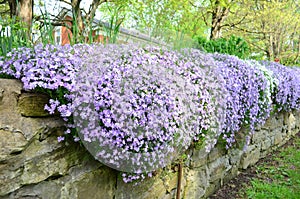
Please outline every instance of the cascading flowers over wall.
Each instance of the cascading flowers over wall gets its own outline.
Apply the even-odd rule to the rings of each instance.
[[[219,121],[215,114],[218,100],[213,101],[214,95],[212,88],[208,93],[208,80],[205,76],[205,71],[190,61],[185,59],[182,54],[154,47],[139,47],[122,45],[122,46],[111,45],[105,47],[101,46],[83,61],[83,65],[76,82],[78,90],[75,94],[75,124],[80,127],[79,133],[85,145],[96,158],[113,168],[124,171],[138,173],[152,171],[170,164],[172,160],[189,147],[192,140],[202,133],[205,138],[210,138],[206,132],[213,124],[218,125],[212,120]],[[93,100],[83,99],[87,96],[94,96]],[[82,113],[89,112],[88,117]],[[121,50],[114,50],[119,46]],[[85,104],[79,103],[83,101],[87,102]],[[93,123],[87,122],[88,118]],[[218,81],[216,76],[214,82]]]
[[[205,54],[200,51],[192,49],[185,49],[181,51],[175,51],[151,46],[143,47],[132,45],[78,45],[70,46],[36,45],[34,49],[26,48],[14,49],[0,64],[0,74],[5,74],[21,80],[25,90],[36,90],[46,92],[51,96],[50,103],[44,107],[52,114],[58,112],[66,122],[67,129],[64,134],[72,135],[75,141],[81,141],[94,157],[109,166],[122,171],[139,174],[152,171],[168,165],[190,146],[191,142],[199,140],[204,141],[207,152],[211,150],[220,138],[225,139],[227,147],[231,147],[236,140],[237,132],[243,127],[248,129],[248,141],[256,126],[263,123],[269,115],[273,106],[280,107],[284,110],[290,110],[299,109],[299,90],[300,81],[299,69],[285,67],[281,65],[265,62],[260,63],[252,60],[244,61],[232,56],[216,54]],[[133,175],[125,175],[127,181],[138,178]],[[59,137],[58,141],[63,141],[66,137]]]
[[[271,108],[271,105],[269,85],[268,81],[262,70],[261,71],[256,62],[252,61],[247,62],[236,58],[238,57],[219,54],[212,54],[213,58],[217,61],[217,66],[225,81],[224,86],[229,93],[227,103],[227,108],[225,112],[225,122],[224,127],[222,130],[223,139],[225,139],[227,144],[227,148],[232,146],[232,144],[236,142],[236,132],[238,132],[241,127],[248,129],[248,135],[245,142],[249,142],[252,133],[253,135],[256,125],[263,124],[269,116]]]

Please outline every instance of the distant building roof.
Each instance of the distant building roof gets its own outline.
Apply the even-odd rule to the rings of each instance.
[[[149,36],[149,35],[142,33],[136,30],[131,30],[121,27],[119,29],[119,36],[118,34],[119,39],[121,39],[127,42],[139,42],[157,44],[155,45],[169,46],[165,42]],[[93,23],[94,28],[99,27],[111,28],[111,25],[107,22],[102,21],[98,19],[94,18]],[[72,15],[71,11],[65,8],[63,8],[58,15],[59,20],[60,19],[64,19],[67,16],[72,16]]]

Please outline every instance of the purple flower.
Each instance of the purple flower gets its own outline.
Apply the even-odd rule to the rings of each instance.
[[[65,140],[65,137],[61,136],[60,136],[58,137],[57,138],[58,142],[61,142]]]
[[[33,48],[18,48],[7,54],[7,58],[0,62],[0,73],[10,75],[21,80],[25,90],[42,90],[50,95],[49,103],[44,107],[50,114],[59,113],[66,123],[67,129],[64,136],[72,134],[74,141],[81,140],[95,157],[113,168],[129,171],[136,174],[125,174],[124,181],[141,180],[145,178],[144,172],[150,172],[156,169],[167,165],[175,158],[175,154],[183,151],[188,148],[192,140],[204,140],[206,144],[206,150],[210,151],[221,137],[227,143],[226,148],[232,147],[237,140],[237,134],[241,128],[248,130],[245,140],[248,145],[250,141],[250,137],[255,131],[256,126],[263,124],[274,107],[278,110],[290,111],[300,109],[300,68],[287,67],[271,62],[259,62],[252,60],[241,60],[233,56],[217,54],[206,54],[198,50],[190,49],[184,49],[179,52],[153,46],[141,47],[134,45],[86,45],[80,44],[72,46],[37,45]],[[64,141],[64,137],[60,136],[58,142]]]

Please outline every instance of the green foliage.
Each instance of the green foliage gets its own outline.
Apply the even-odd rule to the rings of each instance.
[[[299,151],[300,147],[300,138],[298,137],[294,140],[294,144],[286,148],[283,148],[279,154],[274,154],[271,163],[264,163],[263,165],[257,166],[257,173],[259,178],[253,179],[250,185],[243,189],[244,194],[241,191],[240,195],[246,196],[243,198],[256,199],[278,199],[285,198],[294,199],[298,199],[300,195],[300,155]]]
[[[235,12],[231,12],[226,19],[226,22],[222,29],[222,35],[225,37],[233,34],[243,38],[247,41],[250,47],[255,59],[267,59],[273,62],[276,58],[280,59],[280,63],[286,65],[299,65],[299,48],[300,44],[299,31],[300,16],[299,7],[299,0],[297,4],[294,0],[274,1],[260,1],[246,0],[242,1],[238,1],[238,8]]]
[[[287,186],[280,185],[276,183],[267,183],[263,181],[259,180],[255,180],[251,182],[252,186],[252,189],[247,191],[248,198],[251,199],[279,199],[286,198],[293,199],[297,199],[299,195],[298,194],[297,196],[295,192],[291,192],[290,188]]]
[[[3,18],[8,18],[9,14],[9,6],[8,2],[3,1],[5,2],[1,3],[0,4],[0,19]]]
[[[124,5],[110,6],[107,4],[106,3],[110,18],[109,19],[109,25],[108,27],[104,26],[105,32],[106,32],[108,37],[109,37],[109,43],[116,43],[118,34],[120,29],[120,27],[126,17],[121,14],[120,14],[124,8]]]
[[[12,18],[14,19],[11,19],[0,21],[0,57],[4,56],[14,48],[23,47],[23,46],[28,47],[32,46],[32,44],[28,35],[27,29],[23,23],[15,19],[17,18]]]
[[[202,37],[197,37],[197,48],[210,53],[218,52],[220,53],[234,55],[240,58],[244,59],[248,57],[250,52],[249,47],[247,43],[244,39],[239,37],[232,36],[228,39],[222,38],[214,40],[207,40],[206,38]]]
[[[193,48],[195,47],[195,43],[193,39],[188,36],[188,35],[183,32],[180,32],[172,31],[173,33],[165,35],[164,40],[165,41],[168,43],[172,44],[173,49],[178,50],[182,49],[183,48]],[[168,36],[168,39],[165,37]]]
[[[106,6],[100,6],[101,11],[103,16],[101,16],[102,20],[111,22],[112,12],[107,7],[114,8],[122,7],[121,11],[118,11],[118,15],[122,20],[122,26],[129,29],[133,28],[147,35],[151,38],[158,39],[177,49],[184,47],[190,47],[193,43],[191,38],[197,35],[203,35],[207,28],[201,18],[198,11],[191,4],[189,0],[176,1],[174,0],[161,0],[129,1],[127,0],[123,1],[118,0],[104,4]]]
[[[43,21],[43,26],[39,29],[41,37],[41,42],[44,44],[55,44],[55,41],[53,33],[54,32],[54,28],[51,23],[50,17],[49,17],[48,13],[42,15]]]
[[[299,66],[300,68],[300,58],[298,54],[299,52],[296,54],[292,52],[290,52],[290,56],[289,57],[285,57],[280,60],[280,63],[284,65],[290,65],[290,66],[294,65],[295,66]]]
[[[11,79],[16,79],[14,77],[6,74],[0,74],[0,78]]]

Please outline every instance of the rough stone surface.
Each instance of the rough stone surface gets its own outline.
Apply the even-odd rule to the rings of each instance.
[[[225,155],[226,151],[224,148],[223,146],[223,148],[219,146],[216,146],[216,147],[212,149],[210,153],[208,155],[208,161],[211,162],[212,162]]]
[[[262,130],[258,131],[254,131],[256,132],[252,135],[252,144],[255,144],[260,143],[266,139],[267,139],[269,135],[270,135],[269,130],[260,129]]]
[[[195,168],[200,167],[206,164],[207,164],[208,160],[208,154],[205,149],[206,148],[203,148],[199,150],[193,149],[192,148],[191,163],[190,162],[191,166],[191,167]]]
[[[266,150],[272,145],[271,141],[272,142],[270,138],[266,137],[265,139],[261,140],[261,148],[262,150]]]
[[[202,198],[205,194],[205,192],[207,188],[209,185],[207,170],[208,169],[202,168],[196,168],[198,169],[194,169],[186,171],[185,175],[186,181],[186,185],[184,188],[184,193],[183,198]]]
[[[0,88],[0,104],[2,100],[3,99],[3,95],[4,89]]]
[[[81,146],[75,143],[57,143],[57,136],[62,135],[64,131],[64,123],[60,118],[49,116],[44,110],[44,104],[48,102],[48,96],[22,92],[22,84],[15,80],[0,79],[0,198],[7,199],[24,198],[31,199],[78,199],[127,199],[131,198],[148,199],[170,199],[175,198],[177,188],[178,170],[175,164],[159,171],[152,178],[148,178],[136,185],[133,183],[127,184],[122,181],[120,172],[111,169],[97,161]],[[300,111],[291,113],[279,113],[271,116],[266,123],[253,134],[247,150],[243,151],[243,144],[227,151],[220,145],[209,153],[205,152],[205,148],[197,149],[193,148],[188,151],[189,157],[184,164],[181,189],[181,197],[186,199],[205,198],[229,180],[238,174],[240,170],[245,169],[249,166],[254,164],[262,157],[283,144],[300,130]],[[243,129],[238,133],[243,136]]]
[[[89,172],[85,172],[83,173],[75,179],[68,182],[61,188],[61,198],[67,198],[65,199],[74,198],[80,198],[84,199],[85,198],[93,199],[104,198],[102,199],[109,198],[113,198],[115,193],[115,189],[116,175],[108,168],[103,168],[95,170]]]
[[[253,145],[251,146],[249,146],[246,151],[243,155],[241,162],[241,166],[244,170],[245,169],[249,166],[253,165],[259,160],[260,156],[260,150],[257,146]]]
[[[44,109],[45,105],[48,104],[49,100],[49,97],[46,95],[39,94],[33,93],[22,93],[18,100],[18,109],[20,112],[22,116],[33,117],[39,117],[50,116],[50,114],[46,111]]]

